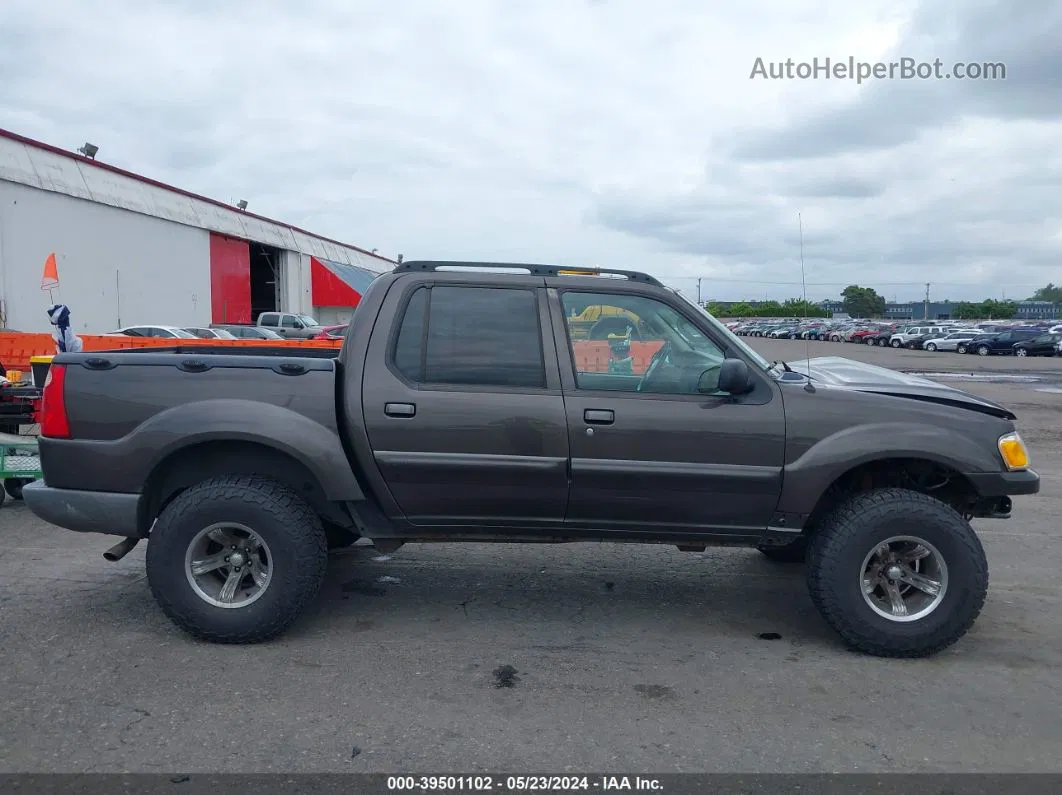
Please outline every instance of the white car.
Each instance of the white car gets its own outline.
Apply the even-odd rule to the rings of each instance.
[[[978,335],[974,332],[966,331],[956,331],[949,334],[939,337],[927,340],[923,345],[923,349],[929,351],[956,351],[958,347],[961,343],[968,342]]]
[[[908,341],[914,338],[929,334],[944,336],[946,332],[942,326],[908,326],[908,327],[892,335],[889,342],[890,346],[894,348],[900,348],[907,344]]]
[[[173,326],[145,326],[129,326],[110,333],[107,336],[124,336],[185,339],[198,339],[196,335],[182,328]]]

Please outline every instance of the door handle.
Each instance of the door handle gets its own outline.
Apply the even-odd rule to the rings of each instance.
[[[409,403],[386,403],[384,409],[385,415],[398,418],[411,418],[415,416],[416,412],[416,408],[415,404]]]
[[[584,412],[584,421],[589,424],[605,425],[614,423],[614,411],[610,410],[604,410],[586,409]]]

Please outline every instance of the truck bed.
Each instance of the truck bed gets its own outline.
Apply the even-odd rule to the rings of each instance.
[[[240,426],[249,438],[263,427],[319,439],[325,456],[322,465],[350,469],[339,441],[336,413],[336,364],[332,350],[306,350],[310,355],[292,356],[290,348],[264,349],[260,347],[237,352],[231,347],[218,347],[215,354],[199,346],[66,354],[61,359],[66,368],[65,392],[71,435],[77,442],[63,439],[42,439],[41,456],[48,486],[89,491],[140,492],[146,475],[172,449],[212,439],[212,427],[227,427],[225,439],[240,440]]]

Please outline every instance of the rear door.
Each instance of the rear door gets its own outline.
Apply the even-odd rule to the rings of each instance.
[[[571,487],[566,522],[578,528],[649,532],[715,531],[727,534],[756,534],[769,525],[780,495],[786,433],[782,396],[772,378],[754,365],[755,391],[739,397],[697,392],[698,376],[723,362],[728,342],[675,296],[648,297],[622,288],[564,289],[564,278],[548,279],[551,306],[564,387],[571,455]],[[572,339],[566,320],[588,305],[600,305],[634,315],[639,321],[629,340],[619,335],[604,341]],[[655,356],[663,361],[663,342],[677,334],[686,342],[672,346],[671,364],[650,371]]]
[[[362,380],[365,424],[375,459],[397,505],[412,524],[533,528],[562,526],[568,495],[568,433],[556,356],[541,278],[521,275],[505,276],[503,287],[466,274],[436,274],[427,281],[398,281],[386,297],[379,317],[395,319],[386,327],[373,329],[367,355],[367,374]]]

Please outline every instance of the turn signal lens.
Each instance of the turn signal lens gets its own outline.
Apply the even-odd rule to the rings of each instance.
[[[1020,470],[1028,468],[1030,461],[1029,454],[1025,445],[1019,434],[1015,432],[1000,437],[998,441],[998,448],[1005,464],[1009,470]]]

